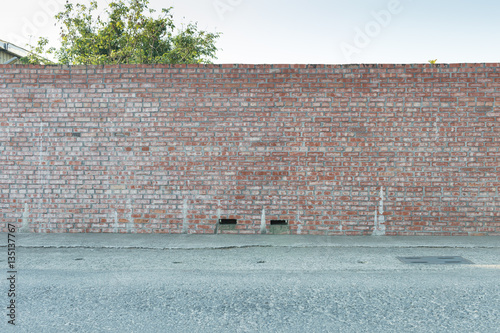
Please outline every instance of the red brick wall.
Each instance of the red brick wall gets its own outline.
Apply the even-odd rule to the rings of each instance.
[[[238,223],[234,232],[260,234],[264,208],[266,231],[271,219],[287,219],[292,234],[363,235],[377,234],[398,235],[500,235],[500,106],[494,102],[500,95],[500,64],[404,65],[226,65],[152,66],[148,65],[48,67],[0,65],[0,225],[5,232],[7,223],[16,223],[20,228],[34,232],[117,232],[214,233],[218,218],[236,218]]]

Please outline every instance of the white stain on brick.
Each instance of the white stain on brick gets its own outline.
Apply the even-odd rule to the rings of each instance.
[[[113,231],[114,233],[118,233],[119,224],[118,223],[118,214],[116,208],[114,211],[114,227]]]
[[[217,202],[218,202],[217,205],[217,221],[216,221],[214,233],[217,234],[218,230],[218,226],[221,216],[221,208],[220,199],[218,199]]]
[[[299,210],[297,210],[296,215],[296,220],[298,225],[297,230],[297,234],[299,234],[300,235],[302,231],[302,223],[301,225]]]
[[[266,234],[267,230],[266,229],[266,219],[265,210],[263,207],[261,215],[261,225],[260,230],[261,234]]]
[[[25,203],[24,206],[24,211],[22,215],[22,222],[21,226],[18,231],[18,232],[22,233],[29,232],[29,224],[28,220],[29,216],[29,210],[28,203]]]
[[[217,210],[217,220],[219,220],[221,216],[221,206],[220,199],[216,200],[218,201]]]
[[[435,134],[434,141],[434,142],[438,142],[439,133],[438,122],[439,119],[437,115],[436,118],[433,124]]]
[[[375,209],[374,225],[374,229],[372,233],[373,236],[382,236],[386,235],[386,230],[384,212],[384,198],[383,187],[381,187],[380,192],[380,198],[378,212]]]
[[[188,226],[187,217],[188,209],[187,198],[184,198],[183,203],[183,211],[182,209],[183,215],[182,232],[184,234],[188,232]]]
[[[127,211],[128,209],[127,217],[128,221],[126,229],[127,231],[127,233],[132,233],[136,232],[132,217],[132,210],[130,197],[127,201]]]

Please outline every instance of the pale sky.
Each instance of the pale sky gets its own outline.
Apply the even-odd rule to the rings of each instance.
[[[310,0],[306,1],[280,0],[150,0],[150,7],[156,9],[173,6],[174,21],[178,23],[197,22],[200,29],[223,32],[217,44],[220,49],[216,63],[247,63],[252,64],[273,63],[334,64],[357,63],[425,63],[432,58],[439,63],[476,62],[500,62],[500,45],[499,41],[500,25],[500,2],[492,0],[411,0]],[[3,1],[0,7],[0,38],[23,47],[29,42],[29,35],[48,37],[55,41],[58,37],[54,14],[62,10],[65,0],[19,0],[15,1]],[[99,5],[105,7],[112,0],[98,0]],[[80,4],[90,0],[79,0]]]

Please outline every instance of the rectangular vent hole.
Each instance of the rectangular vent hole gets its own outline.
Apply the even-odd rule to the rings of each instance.
[[[288,221],[286,220],[271,220],[270,223],[272,225],[288,225]]]
[[[72,133],[72,136],[75,137],[81,137],[81,133]]]
[[[232,224],[233,225],[237,224],[237,220],[235,219],[219,219],[219,224],[230,225]]]

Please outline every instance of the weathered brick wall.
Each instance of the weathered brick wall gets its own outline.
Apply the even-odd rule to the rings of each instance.
[[[0,65],[0,225],[5,232],[7,223],[16,223],[21,230],[36,232],[121,232],[210,233],[219,232],[258,233],[271,231],[271,219],[289,220],[280,230],[298,234],[353,235],[500,235],[500,104],[500,64],[407,65],[224,65],[154,66],[146,65],[70,67]],[[237,227],[216,226],[219,218],[237,218]]]

